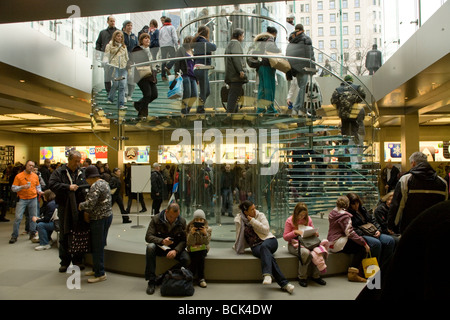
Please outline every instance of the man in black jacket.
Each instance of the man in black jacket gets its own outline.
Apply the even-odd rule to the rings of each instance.
[[[371,50],[367,53],[366,58],[365,66],[369,71],[369,75],[372,75],[381,67],[382,63],[382,53],[377,48],[377,44],[374,44]]]
[[[89,185],[85,178],[84,171],[80,170],[81,153],[75,150],[70,150],[68,157],[68,163],[63,165],[53,172],[49,181],[49,189],[53,191],[56,196],[55,200],[58,207],[58,215],[60,227],[59,246],[60,267],[59,271],[64,273],[71,264],[80,266],[83,269],[82,265],[84,254],[70,254],[68,250],[69,246],[68,240],[69,232],[76,229],[84,224],[83,213],[78,211],[78,205],[85,200],[86,195],[89,190]]]
[[[96,42],[96,52],[105,52],[107,44],[111,41],[113,33],[118,30],[115,26],[115,18],[111,16],[108,16],[107,21],[108,27],[100,32],[98,38]],[[104,73],[105,89],[109,94],[112,84],[111,85],[112,78],[112,72],[110,67],[104,64]],[[102,57],[98,57],[98,61],[102,61]]]
[[[398,168],[392,164],[391,160],[388,160],[387,164],[386,162],[386,167],[382,170],[381,174],[381,178],[386,192],[386,194],[395,189],[396,185],[399,180],[399,178],[400,172]]]
[[[45,158],[44,163],[39,169],[40,174],[41,172],[41,176],[45,183],[45,186],[42,188],[44,192],[48,187],[49,179],[51,174],[50,170],[49,170],[51,162],[50,159],[46,159]]]
[[[161,172],[161,166],[160,164],[155,162],[153,165],[154,170],[152,171],[151,176],[151,196],[153,201],[152,204],[152,214],[154,215],[158,214],[163,200],[164,193],[165,187],[164,178]]]
[[[190,257],[185,249],[186,245],[186,220],[180,216],[180,209],[178,204],[172,203],[166,209],[152,217],[146,233],[145,239],[147,243],[146,256],[146,260],[145,279],[148,281],[147,294],[153,294],[157,283],[156,270],[156,256],[163,256],[169,259],[175,259],[180,263],[170,269],[190,266]]]
[[[401,177],[395,188],[394,194],[389,211],[388,222],[388,229],[394,231],[398,229],[401,235],[411,222],[422,212],[432,206],[440,202],[448,199],[448,187],[446,181],[437,175],[436,171],[431,167],[427,160],[427,156],[421,152],[414,152],[410,157],[411,169]]]
[[[303,25],[298,23],[295,27],[295,31],[289,36],[289,43],[286,50],[286,56],[291,57],[296,57],[310,59],[310,61],[295,59],[288,59],[292,68],[291,70],[292,76],[296,76],[299,89],[299,93],[293,107],[293,111],[300,115],[306,115],[306,109],[304,105],[305,95],[305,91],[308,80],[309,72],[305,68],[315,68],[315,65],[311,61],[315,61],[311,38],[305,34]]]

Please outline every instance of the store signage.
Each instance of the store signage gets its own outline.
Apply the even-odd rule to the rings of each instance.
[[[202,154],[204,142],[211,141],[210,145],[215,149],[215,164],[222,164],[222,157],[223,147],[238,146],[245,144],[247,139],[251,145],[255,145],[259,153],[255,158],[251,160],[250,164],[254,164],[258,163],[258,156],[260,163],[269,165],[269,167],[262,167],[260,175],[273,175],[278,172],[279,162],[279,129],[271,129],[269,134],[267,129],[259,129],[258,131],[253,128],[245,130],[241,128],[237,129],[232,129],[220,130],[216,128],[210,128],[203,132],[202,121],[195,121],[194,126],[193,139],[189,130],[182,128],[178,128],[172,132],[171,139],[173,142],[180,141],[177,145],[186,153],[190,152],[193,147],[194,155],[194,164],[202,164]],[[270,136],[270,143],[267,141]],[[222,133],[224,130],[225,134]]]

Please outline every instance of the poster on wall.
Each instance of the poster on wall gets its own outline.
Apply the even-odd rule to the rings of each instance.
[[[70,150],[76,150],[80,152],[81,156],[81,164],[89,157],[94,163],[101,160],[103,164],[108,162],[108,146],[45,146],[40,148],[40,157],[39,161],[41,165],[45,159],[50,159],[52,163],[67,163],[67,160]]]
[[[134,163],[132,162],[139,164],[148,164],[150,160],[150,146],[126,146],[123,155],[123,162],[126,163]]]
[[[420,151],[427,155],[428,162],[450,162],[449,141],[424,141],[419,143],[419,147]],[[385,162],[389,160],[393,162],[401,162],[402,155],[401,152],[401,142],[384,142],[384,152]]]

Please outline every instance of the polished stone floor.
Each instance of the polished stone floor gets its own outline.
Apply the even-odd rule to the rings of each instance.
[[[55,244],[50,250],[42,251],[35,251],[36,244],[30,242],[27,235],[22,235],[24,228],[24,219],[20,228],[21,234],[15,244],[8,244],[12,230],[14,216],[8,213],[7,217],[11,222],[0,222],[0,300],[27,300],[32,299],[55,300],[171,300],[180,298],[172,298],[162,297],[158,289],[153,296],[148,296],[145,292],[147,283],[143,278],[107,272],[108,280],[103,282],[94,284],[87,283],[87,278],[82,271],[80,281],[80,289],[68,288],[67,283],[72,274],[58,273],[59,262],[58,251]],[[291,295],[280,290],[276,283],[264,286],[260,283],[238,283],[208,282],[208,288],[196,288],[194,296],[182,298],[188,300],[280,300],[354,300],[362,289],[365,284],[348,282],[345,275],[325,277],[327,285],[323,287],[311,282],[307,288],[300,287],[296,280],[292,281],[295,287],[294,293]],[[126,235],[121,235],[123,241],[136,241],[141,238],[143,244],[149,217],[142,216],[139,221],[143,228],[131,228],[132,225],[136,225],[137,219],[133,217],[133,223],[127,227]],[[124,226],[121,222],[120,215],[114,207],[113,227],[118,230]],[[215,229],[228,233],[232,232],[230,228]],[[110,234],[111,241],[117,234]],[[230,245],[230,242],[222,242],[223,245]]]

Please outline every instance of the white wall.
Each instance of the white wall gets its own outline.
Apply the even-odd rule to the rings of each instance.
[[[4,24],[0,25],[0,61],[13,66],[58,82],[85,92],[90,93],[92,88],[91,63],[90,59],[77,53],[71,49],[35,30],[31,28],[29,23],[18,23],[14,24]]]
[[[423,26],[405,43],[400,48],[377,72],[373,77],[374,93],[376,99],[379,100],[439,60],[450,52],[450,18],[450,1],[447,1],[433,16],[429,18]]]

